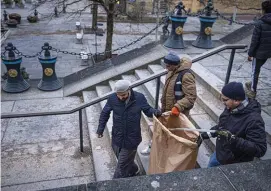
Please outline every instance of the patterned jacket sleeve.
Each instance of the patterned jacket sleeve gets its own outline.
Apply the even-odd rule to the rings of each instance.
[[[176,101],[178,102],[173,106],[176,106],[178,108],[180,112],[184,111],[184,109],[191,109],[193,106],[195,102],[197,97],[196,84],[194,75],[190,73],[185,73],[182,79],[182,90],[184,94],[184,98],[180,100]]]

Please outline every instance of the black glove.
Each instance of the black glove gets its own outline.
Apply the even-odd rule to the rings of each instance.
[[[226,130],[219,130],[221,131],[217,131],[217,133],[219,136],[223,136],[227,138],[225,139],[229,142],[233,142],[235,139],[235,135],[234,135],[230,132]]]
[[[204,132],[200,134],[203,140],[206,139],[214,138],[217,137],[217,132],[208,134],[207,132]]]
[[[205,132],[201,133],[200,135],[203,140],[205,139],[209,139],[210,138],[209,135]]]
[[[154,113],[154,114],[156,117],[160,117],[162,114],[163,113],[159,110],[156,110]]]

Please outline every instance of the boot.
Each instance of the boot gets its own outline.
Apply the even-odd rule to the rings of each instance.
[[[257,98],[256,97],[256,92],[251,89],[251,88],[252,83],[250,82],[246,82],[245,85],[245,92],[248,98],[253,99]]]

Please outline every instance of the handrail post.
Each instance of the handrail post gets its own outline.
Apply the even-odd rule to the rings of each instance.
[[[155,104],[155,109],[158,109],[159,96],[160,84],[160,77],[157,77],[156,89]]]
[[[82,109],[80,109],[79,112],[79,121],[80,135],[80,151],[83,152],[83,134],[82,119]]]
[[[228,67],[225,81],[225,85],[229,83],[229,81],[231,73],[233,62],[235,54],[236,49],[232,49],[231,53]]]

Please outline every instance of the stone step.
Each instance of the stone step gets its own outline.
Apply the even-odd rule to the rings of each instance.
[[[141,86],[140,86],[133,88],[133,90],[143,93],[147,100],[149,104],[153,107],[154,105],[149,97],[148,93],[147,95],[146,92],[145,93],[144,88],[142,84]],[[132,74],[130,75],[122,75],[122,77],[121,75],[122,79],[128,80],[132,83],[138,80],[136,76]]]
[[[94,105],[86,108],[86,112],[88,125],[89,134],[91,143],[94,169],[95,171],[96,181],[110,180],[113,176],[116,164],[115,156],[112,149],[110,137],[107,129],[105,129],[103,138],[98,138],[96,132],[98,127],[99,121],[99,116],[101,112],[101,108],[100,104],[96,104]],[[97,93],[94,91],[83,91],[83,96],[84,102],[88,102],[92,99],[93,99],[97,97]]]
[[[148,94],[151,92],[155,94],[156,90],[156,81],[154,80],[151,81],[146,83],[142,85],[142,86],[148,95],[152,103],[155,103],[155,100],[152,95]],[[143,79],[148,77],[149,75],[150,77],[150,72],[148,70],[144,69],[139,69],[141,70],[135,70],[135,75],[137,79]],[[150,89],[150,91],[146,91],[149,89]]]
[[[212,126],[216,125],[218,121],[219,115],[223,112],[224,106],[218,99],[216,95],[218,94],[218,89],[220,86],[216,87],[210,86],[216,82],[210,81],[209,77],[213,78],[213,80],[217,80],[217,77],[212,74],[204,68],[197,66],[200,70],[199,74],[203,74],[202,71],[204,71],[204,75],[208,77],[204,78],[196,73],[197,96],[198,96],[197,100],[198,106],[193,108],[191,112],[200,108],[206,112],[206,114],[196,115],[190,115],[191,120],[195,125],[198,128],[210,129]],[[268,149],[265,155],[261,159],[265,160],[271,158],[270,141],[270,133],[268,132],[270,127],[269,125],[266,125],[266,132],[268,145]],[[215,139],[210,139],[205,141],[211,150],[215,150]],[[151,70],[151,73],[162,71],[163,67],[155,66],[152,65],[147,67]],[[262,111],[262,116],[266,124],[271,124],[269,115]],[[165,82],[161,80],[161,84],[163,87]],[[222,84],[220,81],[216,84]],[[211,92],[207,90],[211,90],[212,94]],[[149,93],[150,95],[153,93]],[[219,95],[220,98],[220,92]],[[193,63],[196,64],[198,63]]]
[[[219,99],[220,99],[221,93],[220,93],[223,86],[224,85],[222,81],[216,76],[199,64],[197,63],[193,63],[193,67],[192,68],[195,74],[196,78],[197,92],[197,97],[198,95],[197,101],[215,122],[219,122],[218,121],[220,115],[223,111],[225,106],[223,104]],[[271,117],[263,111],[262,112],[261,114],[266,124],[265,129],[267,137],[267,141],[270,145],[271,143]],[[148,68],[151,72],[151,73],[158,72],[163,70],[163,67],[158,65],[149,65]],[[161,77],[161,85],[163,88],[165,81]]]
[[[89,77],[83,78],[79,81],[75,83],[66,85],[64,88],[64,95],[67,96],[75,94],[80,92],[86,89],[94,86],[111,79],[119,75],[122,75],[128,72],[141,67],[148,66],[146,65],[152,63],[156,62],[160,62],[160,59],[167,54],[168,51],[162,46],[158,45],[146,51],[146,53],[119,65],[113,65],[109,68],[103,71],[97,73]]]
[[[152,81],[146,83],[142,85],[143,89],[145,90],[145,94],[148,95],[148,96],[150,100],[153,104],[155,103],[156,87],[156,80],[152,80]],[[146,69],[143,69],[139,70],[135,70],[135,75],[137,79],[142,79],[149,78],[147,77],[151,75],[151,73]],[[160,99],[162,95],[161,92],[162,94],[162,87],[160,87],[159,94],[159,99],[160,101]],[[159,101],[158,103],[159,109],[161,106],[161,102]],[[151,92],[152,94],[152,95],[150,94]]]
[[[141,126],[142,141],[138,147],[138,151],[137,154],[140,160],[139,161],[143,170],[143,172],[147,173],[148,172],[149,160],[149,156],[147,155],[142,155],[140,151],[141,151],[147,147],[151,141],[152,134],[150,134],[150,129],[152,126],[152,119],[147,117],[144,113],[142,113]],[[134,90],[139,92],[143,94],[146,98],[148,103],[153,107],[154,107],[154,102],[153,104],[149,97],[149,96],[144,89],[144,85],[134,88]],[[134,75],[122,75],[122,78],[125,79],[132,81],[130,82],[134,82],[139,79]]]
[[[142,164],[146,172],[148,171],[149,159],[149,155],[145,156],[140,153],[141,150],[146,148],[150,142],[151,140],[153,128],[152,130],[152,124],[153,126],[151,119],[147,117],[143,114],[142,123],[142,141],[138,148],[138,154],[140,158]],[[206,168],[208,164],[210,154],[210,150],[204,142],[202,147],[201,145],[201,148],[200,146],[197,160],[198,164],[201,168]],[[133,82],[139,79],[139,78],[134,75],[123,75],[122,78],[125,79],[129,80]],[[149,98],[145,95],[148,95],[145,90],[146,86],[142,85],[144,87],[138,86],[135,90],[140,92],[144,94],[149,102]],[[149,65],[148,67],[153,66],[159,68],[160,65]],[[161,106],[161,102],[159,100],[159,106]],[[199,112],[192,112],[194,111],[190,112],[195,114]],[[143,74],[142,77],[146,77]],[[202,112],[204,112],[203,109]]]
[[[148,162],[147,157],[144,156],[139,152],[143,149],[149,145],[150,139],[148,132],[146,132],[144,128],[141,128],[142,142],[139,144],[137,153],[136,158],[136,162],[139,166],[141,170],[142,174],[146,174],[146,169],[148,166]],[[136,81],[136,79],[135,75],[122,75],[122,79],[124,79],[129,80],[132,84],[132,82]],[[146,125],[146,120],[148,120],[148,118],[142,111],[141,127],[144,127],[145,123]],[[142,86],[137,86],[139,87],[134,88],[134,90],[142,93],[143,91],[144,93],[143,88]],[[112,90],[114,87],[115,81],[111,81],[109,83]],[[149,101],[148,98],[149,97],[146,97],[147,101]]]
[[[202,168],[206,168],[208,164],[210,154],[209,147],[208,149],[204,143],[199,149],[198,157],[197,161],[200,167]],[[155,100],[155,96],[156,88],[155,88],[154,84],[147,83],[142,86],[144,87],[143,90],[147,95],[151,96],[151,100]],[[136,70],[135,73],[138,79],[145,78],[149,75],[151,74],[145,69],[146,70]],[[147,125],[144,126],[147,133],[148,129],[153,129],[151,128],[150,127],[150,122],[146,122]],[[150,65],[147,67],[151,70],[150,68],[159,68],[159,66],[158,65],[154,66],[155,65]],[[161,103],[159,100],[159,107],[161,107]],[[152,135],[152,132],[149,132],[151,138]],[[160,92],[162,92],[161,89]],[[152,87],[153,85],[154,87]],[[147,92],[149,93],[146,93]]]
[[[209,112],[213,119],[218,120],[218,118],[222,111],[223,105],[220,101],[217,101],[220,99],[222,87],[224,86],[224,82],[221,80],[215,75],[198,63],[193,63],[192,68],[195,74],[197,80],[202,86],[201,85],[201,90],[206,90],[201,94],[200,94],[199,98],[199,102],[203,102],[205,106]],[[265,129],[268,143],[271,144],[271,117],[267,113],[262,110],[261,114],[263,119],[265,123]],[[209,93],[207,97],[205,99],[205,92],[209,92]]]
[[[205,88],[198,80],[198,78],[196,78],[197,96],[198,96],[197,101],[203,108],[212,118],[213,120],[218,121],[218,118],[219,116],[222,112],[224,108],[224,105]],[[165,69],[160,65],[149,65],[148,68],[151,73],[159,72]],[[161,86],[164,87],[165,83],[165,76],[163,76],[163,79],[161,76]]]
[[[1,183],[2,190],[35,190],[48,189],[73,185],[82,184],[95,181],[90,145],[85,115],[83,111],[84,153],[81,153],[79,149],[80,145],[79,126],[79,114],[77,112],[72,114],[62,115],[9,119],[1,119],[1,168],[2,172]],[[36,99],[1,102],[2,111],[11,112],[27,112],[59,110],[73,108],[81,103],[80,97],[66,97],[64,98]]]
[[[96,86],[96,90],[97,94],[99,97],[103,96],[103,95],[108,93],[111,92],[111,88],[108,86]],[[113,124],[112,115],[110,115],[110,117],[107,123],[106,127],[108,130],[108,132],[111,140],[112,137],[112,128]],[[105,105],[107,101],[108,100],[105,100],[101,102],[100,103],[101,108],[103,108]]]

